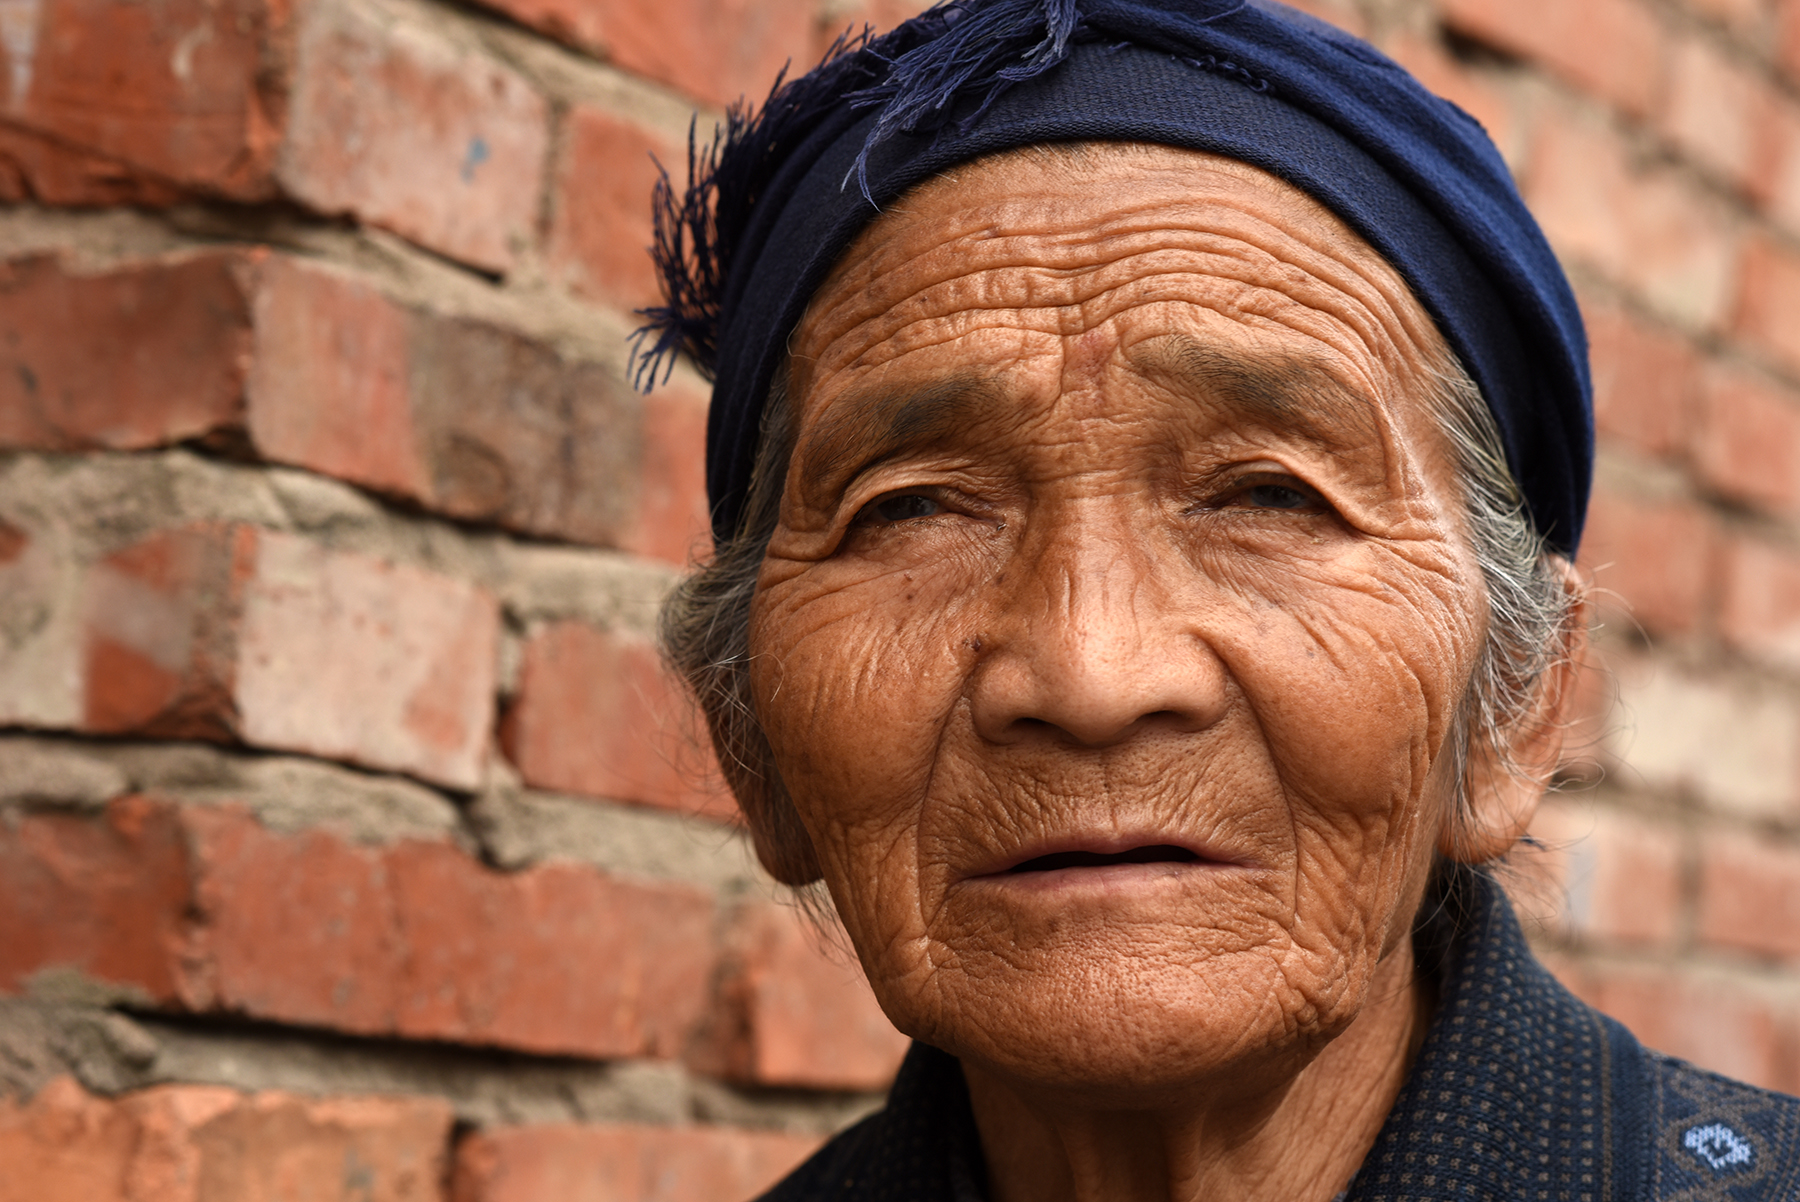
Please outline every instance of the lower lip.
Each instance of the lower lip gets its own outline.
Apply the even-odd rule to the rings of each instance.
[[[1036,893],[1082,891],[1105,893],[1137,892],[1162,887],[1189,885],[1198,879],[1239,871],[1239,866],[1215,861],[1157,861],[1144,863],[1120,863],[1017,873],[1005,872],[967,878],[965,885]]]

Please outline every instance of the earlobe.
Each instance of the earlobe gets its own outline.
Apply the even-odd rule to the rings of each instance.
[[[1588,637],[1589,615],[1588,585],[1582,573],[1566,560],[1563,564],[1563,587],[1570,604],[1551,659],[1537,680],[1532,701],[1501,733],[1506,745],[1495,749],[1476,731],[1464,770],[1465,807],[1445,825],[1439,839],[1439,852],[1457,862],[1479,864],[1505,855],[1525,834],[1546,789],[1559,768],[1578,693],[1577,685]]]

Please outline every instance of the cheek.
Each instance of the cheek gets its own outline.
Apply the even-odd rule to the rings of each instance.
[[[755,700],[783,778],[827,868],[892,860],[898,844],[915,839],[919,801],[928,786],[946,726],[959,703],[973,642],[972,624],[955,596],[924,588],[904,570],[848,581],[832,580],[830,571],[820,566],[763,590],[751,616],[752,682]]]
[[[1359,882],[1376,887],[1427,846],[1448,791],[1438,770],[1472,671],[1481,633],[1478,593],[1469,586],[1466,566],[1449,554],[1409,557],[1389,549],[1376,549],[1312,572],[1285,573],[1278,587],[1245,580],[1249,617],[1218,645],[1244,689],[1289,800],[1297,848],[1314,873],[1336,877],[1341,895],[1353,895]]]

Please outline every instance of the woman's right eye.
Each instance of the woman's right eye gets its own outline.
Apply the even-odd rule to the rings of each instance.
[[[912,519],[934,516],[942,511],[942,507],[928,496],[915,493],[902,493],[881,498],[866,506],[859,516],[863,519],[897,523]]]

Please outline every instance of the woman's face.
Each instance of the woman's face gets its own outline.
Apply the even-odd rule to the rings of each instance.
[[[903,1032],[1021,1080],[1141,1095],[1220,1073],[1290,1072],[1356,1017],[1377,962],[1405,940],[1452,790],[1448,737],[1485,628],[1481,581],[1465,539],[1449,450],[1428,400],[1437,334],[1399,277],[1364,242],[1307,197],[1253,168],[1191,152],[1097,147],[1077,156],[1013,155],[968,166],[899,202],[858,240],[817,296],[791,344],[798,441],[752,614],[754,700],[840,913],[884,1008]]]

